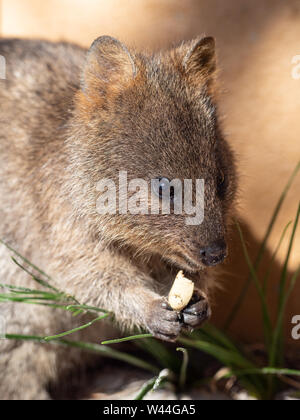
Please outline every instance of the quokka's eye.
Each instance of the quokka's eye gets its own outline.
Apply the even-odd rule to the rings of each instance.
[[[226,189],[226,177],[223,171],[221,170],[220,169],[219,174],[217,180],[217,189],[218,195],[222,198],[224,196]]]
[[[156,179],[155,178],[153,185],[153,189],[155,193],[160,199],[164,198],[168,199],[168,197],[172,203],[174,200],[174,187],[170,185],[170,181],[168,178],[164,177],[160,177]]]
[[[223,171],[221,170],[219,171],[218,184],[220,185],[224,184],[225,180],[225,175]]]

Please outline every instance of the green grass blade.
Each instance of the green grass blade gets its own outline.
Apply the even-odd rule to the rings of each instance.
[[[89,322],[76,328],[70,330],[66,332],[61,333],[53,336],[48,336],[43,339],[46,341],[51,341],[71,334],[82,330],[89,327],[95,323],[96,322],[104,319],[108,317],[109,315],[110,314],[105,314],[101,316],[100,316]]]
[[[266,247],[269,237],[273,229],[273,227],[277,219],[279,213],[289,190],[300,169],[300,160],[296,166],[283,191],[277,203],[268,226],[254,263],[254,267],[256,271],[261,263]],[[225,331],[229,328],[236,316],[245,298],[251,283],[251,273],[246,280],[241,292],[235,304],[224,325]]]
[[[40,304],[44,305],[49,299],[41,297],[40,297],[20,296],[7,294],[0,294],[0,301],[3,302],[16,302],[32,304],[32,303],[36,304]]]
[[[21,264],[13,257],[11,257],[14,263],[25,272],[32,277],[32,279],[44,287],[54,291],[67,300],[72,301],[76,304],[79,305],[81,304],[75,299],[75,297],[68,295],[60,291],[54,287],[46,281],[37,277]],[[46,276],[50,279],[50,277],[46,275],[43,271],[39,270],[36,266],[32,264],[26,259],[7,245],[9,249],[13,251],[28,264],[35,269]]]
[[[33,264],[27,259],[24,257],[7,243],[0,239],[0,243],[4,245],[5,247],[11,251],[17,256],[23,260],[24,262],[30,266],[35,270],[50,280],[52,279],[43,271],[39,268]],[[47,286],[52,289],[52,286],[50,285]]]
[[[35,294],[40,295],[38,294],[44,295],[51,296],[58,296],[58,294],[55,294],[39,290],[26,288],[24,287],[20,287],[8,284],[1,284],[0,282],[0,288],[3,289],[8,290],[15,293],[31,294]]]
[[[281,275],[280,284],[280,289],[278,307],[278,316],[271,347],[270,354],[269,363],[269,367],[276,367],[276,363],[282,363],[283,355],[283,326],[284,316],[287,300],[287,298],[285,290],[287,278],[287,273],[288,265],[291,253],[296,232],[299,220],[300,210],[300,204],[299,204],[296,217],[293,228],[285,261],[282,271]]]
[[[180,347],[175,350],[182,352],[183,354],[183,359],[179,377],[179,386],[181,390],[184,389],[186,383],[187,373],[188,362],[189,360],[188,351],[184,348]]]
[[[78,304],[76,305],[70,305],[66,306],[66,310],[70,311],[74,310],[79,309],[82,311],[100,312],[103,313],[108,313],[110,312],[101,308],[91,306],[87,305],[82,305]]]
[[[86,350],[96,353],[102,354],[104,356],[116,359],[127,363],[140,368],[154,373],[158,373],[159,369],[151,364],[141,359],[129,354],[115,350],[110,347],[92,343],[82,342],[77,342],[64,340],[60,339],[60,343],[67,346],[80,348]]]
[[[143,400],[146,395],[150,392],[155,391],[161,387],[165,381],[169,378],[170,374],[170,373],[167,369],[163,369],[159,374],[158,376],[151,379],[144,384],[141,389],[137,395],[134,399],[135,400]]]
[[[300,265],[292,277],[289,288],[286,295],[286,300],[288,300],[295,286],[295,285],[300,273]]]
[[[55,344],[62,345],[68,347],[76,348],[88,351],[94,353],[99,354],[104,357],[115,359],[145,370],[157,374],[159,373],[159,369],[155,366],[143,360],[129,354],[115,350],[110,347],[88,342],[74,341],[65,340],[60,338],[52,341],[48,344],[54,345]],[[31,335],[10,334],[6,334],[5,337],[7,339],[18,340],[33,341],[41,343],[47,343],[43,337]]]
[[[273,368],[266,367],[264,368],[246,369],[238,371],[232,371],[225,374],[219,378],[217,379],[229,378],[233,376],[242,377],[240,376],[251,375],[267,375],[288,376],[299,376],[300,378],[300,371],[291,369]]]
[[[66,305],[60,304],[50,303],[45,301],[39,302],[41,301],[33,301],[27,300],[29,301],[24,301],[20,299],[19,300],[5,297],[6,298],[1,297],[1,294],[0,297],[0,302],[6,303],[14,301],[21,303],[28,304],[44,306],[51,307],[55,309],[59,309],[66,310]]]
[[[32,273],[15,259],[14,257],[11,257],[12,261],[20,268],[25,272],[32,277],[32,279],[38,283],[42,286],[49,289],[59,293],[58,289],[57,289],[51,285],[45,280],[39,278]]]
[[[188,338],[181,337],[177,340],[186,346],[198,349],[204,352],[209,354],[214,357],[226,366],[234,366],[242,368],[255,368],[255,365],[241,354],[237,352],[231,351],[222,347],[205,341],[188,339]]]
[[[133,341],[143,339],[143,341],[136,344],[141,348],[146,351],[160,363],[162,367],[170,369],[172,371],[177,372],[179,368],[179,364],[178,360],[174,357],[172,353],[167,350],[166,346],[154,338],[152,334],[139,334],[133,336],[101,342],[102,345],[115,344],[127,341]]]
[[[270,263],[263,281],[263,291],[265,295],[267,292],[267,286],[273,266],[275,259],[280,248],[284,239],[288,229],[292,222],[290,221],[285,227],[283,231],[279,241],[274,252],[273,253]]]
[[[136,335],[123,338],[110,340],[104,341],[101,344],[103,345],[116,344],[128,341],[131,341],[139,339],[149,338],[153,337],[152,334],[138,334],[140,335]]]
[[[253,280],[260,298],[261,305],[262,309],[263,318],[263,322],[265,337],[267,347],[268,349],[272,340],[272,331],[273,329],[265,296],[263,289],[259,281],[254,267],[249,256],[248,252],[241,229],[238,223],[236,223],[240,237],[244,254]]]
[[[233,351],[225,349],[221,346],[213,344],[209,342],[200,340],[193,340],[185,338],[179,338],[178,341],[185,345],[185,346],[195,348],[204,352],[212,356],[225,366],[231,368],[238,369],[255,369],[256,367],[254,363],[245,357],[238,351]],[[259,378],[253,377],[254,378],[243,379],[243,385],[252,393],[257,396],[261,396],[264,392],[265,385]]]
[[[44,299],[37,297],[21,296],[5,294],[0,294],[0,302],[16,302],[20,303],[37,305],[44,306],[52,307],[56,309],[60,309],[73,312],[72,311],[72,310],[68,304],[63,303],[59,304],[60,303],[53,303],[53,300],[59,302],[59,300],[49,299],[47,298],[49,297],[44,297]],[[79,308],[76,313],[72,314],[74,315],[86,312],[86,311],[83,304],[83,309],[79,310]],[[104,312],[103,310],[99,310],[98,312]],[[76,305],[79,307],[80,309],[80,305]]]
[[[295,221],[294,224],[290,240],[288,249],[283,268],[281,276],[280,285],[279,305],[279,309],[282,309],[282,306],[284,301],[285,293],[285,289],[287,277],[288,266],[293,245],[299,220],[300,210],[300,203],[299,203]]]
[[[237,347],[235,345],[232,341],[227,335],[217,328],[211,324],[207,322],[202,326],[200,330],[195,330],[192,334],[191,336],[196,338],[200,337],[204,338],[205,336],[209,339],[214,343],[218,345],[221,345],[230,350],[234,351],[238,351]]]
[[[159,374],[156,380],[154,385],[153,390],[154,391],[158,390],[163,384],[163,383],[169,379],[173,378],[174,377],[172,372],[168,371],[170,370],[165,368]]]
[[[157,363],[159,363],[162,368],[167,368],[177,374],[180,370],[180,365],[181,367],[180,361],[176,354],[173,353],[173,351],[169,350],[165,344],[158,340],[154,338],[149,338],[138,341],[134,344],[146,352],[151,355],[151,357],[155,359]]]
[[[135,397],[134,400],[139,401],[139,400],[143,400],[147,394],[153,390],[155,384],[158,377],[153,377],[155,378],[152,378],[143,385],[141,389]]]

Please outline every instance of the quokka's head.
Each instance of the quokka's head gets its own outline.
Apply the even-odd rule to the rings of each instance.
[[[167,261],[190,272],[222,262],[227,254],[227,230],[236,188],[236,178],[232,153],[220,131],[214,99],[215,47],[214,38],[206,37],[183,43],[177,47],[153,55],[131,52],[117,40],[107,36],[96,39],[88,52],[80,90],[76,96],[75,129],[71,144],[72,161],[71,170],[76,179],[75,183],[84,191],[82,198],[77,200],[76,208],[92,220],[97,231],[103,240],[146,256],[157,254]],[[204,218],[198,208],[198,223],[193,222],[184,201],[189,192],[183,188],[182,199],[182,212],[177,208],[180,189],[171,186],[168,194],[168,180],[180,180],[184,188],[184,180],[192,180],[193,187],[190,204],[196,206],[203,196]],[[153,214],[153,199],[160,208],[168,202],[170,206],[170,214]],[[128,182],[127,201],[124,186],[120,189],[119,179],[121,174],[123,182]],[[149,186],[145,188],[136,179],[143,180]]]

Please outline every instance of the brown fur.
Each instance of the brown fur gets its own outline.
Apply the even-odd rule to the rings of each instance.
[[[34,41],[4,40],[0,41],[0,52],[7,60],[7,80],[1,82],[0,91],[1,114],[0,119],[0,169],[1,215],[0,236],[51,276],[58,287],[84,303],[113,311],[120,326],[128,328],[136,326],[150,331],[160,338],[173,340],[185,326],[193,326],[196,320],[180,322],[176,313],[163,307],[164,297],[178,268],[184,269],[196,282],[199,289],[208,294],[214,285],[215,270],[205,268],[201,262],[199,249],[227,236],[236,184],[232,154],[220,131],[214,99],[213,76],[215,66],[214,43],[211,38],[199,39],[151,56],[128,51],[120,42],[108,37],[102,37],[93,43],[86,57],[86,51],[72,44]],[[205,178],[205,220],[200,226],[185,225],[185,215],[129,215],[100,216],[96,210],[96,184],[102,177],[117,180],[119,170],[126,170],[129,178],[151,179],[160,176],[175,178]],[[47,398],[46,385],[84,358],[76,352],[68,353],[68,357],[51,346],[2,342],[4,350],[0,363],[0,398]],[[10,333],[45,335],[70,329],[73,319],[58,311],[28,306],[4,304],[0,307],[8,322],[7,329]],[[0,276],[7,283],[32,286],[32,282],[9,259],[7,251],[0,247]],[[94,341],[107,334],[105,323],[101,332],[99,326],[84,333],[84,338]],[[224,174],[226,179],[221,187],[218,183]]]

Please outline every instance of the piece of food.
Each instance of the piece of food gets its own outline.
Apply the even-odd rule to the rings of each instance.
[[[175,279],[172,287],[169,294],[168,299],[169,304],[173,310],[180,311],[186,307],[190,301],[192,297],[194,290],[194,285],[193,281],[189,280],[188,278],[184,277],[183,271],[179,271]]]

